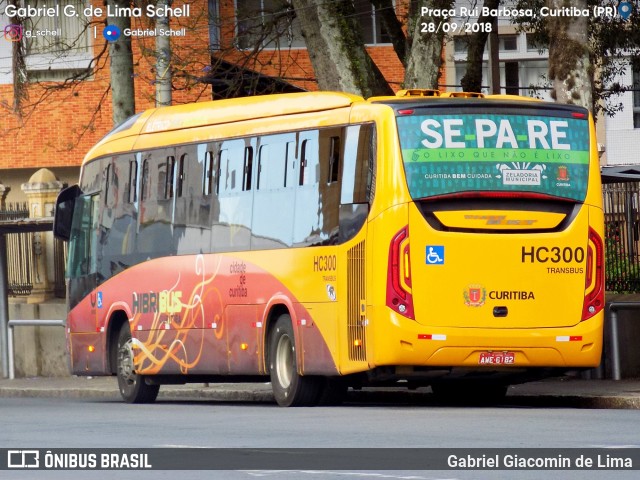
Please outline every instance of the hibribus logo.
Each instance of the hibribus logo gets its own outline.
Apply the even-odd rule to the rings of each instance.
[[[13,42],[17,42],[21,40],[23,36],[24,31],[22,25],[11,24],[4,27],[4,36],[5,40]]]

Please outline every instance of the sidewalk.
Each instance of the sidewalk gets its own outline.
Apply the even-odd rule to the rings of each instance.
[[[586,380],[564,377],[535,382],[510,387],[505,403],[522,406],[584,408],[640,409],[640,379],[616,381],[610,380]],[[36,377],[10,380],[0,378],[0,397],[38,397],[84,399],[121,400],[115,377]],[[270,383],[210,384],[197,383],[184,385],[165,385],[160,388],[159,400],[274,403]],[[434,403],[432,397],[425,388],[416,392],[396,388],[390,389],[364,389],[360,391],[350,391],[347,401],[377,404],[386,403]]]

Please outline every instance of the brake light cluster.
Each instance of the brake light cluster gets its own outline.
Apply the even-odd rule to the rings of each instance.
[[[411,274],[409,240],[409,231],[407,225],[395,234],[390,244],[389,250],[387,291],[386,302],[387,306],[396,312],[410,319],[414,319],[414,310],[411,286]]]
[[[604,247],[602,239],[590,226],[589,231],[589,239],[587,249],[587,258],[585,288],[585,295],[583,307],[582,320],[586,320],[594,316],[604,308]]]

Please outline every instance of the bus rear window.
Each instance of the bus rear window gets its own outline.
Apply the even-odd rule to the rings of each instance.
[[[586,195],[589,169],[589,124],[586,118],[574,118],[569,115],[525,115],[493,113],[465,113],[427,114],[424,110],[415,114],[397,116],[397,122],[406,176],[410,194],[414,199],[466,192],[530,192],[579,201],[583,201]]]

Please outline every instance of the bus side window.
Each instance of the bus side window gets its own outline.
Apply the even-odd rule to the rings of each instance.
[[[305,174],[305,170],[307,167],[307,150],[309,147],[309,140],[304,140],[302,141],[300,157],[299,184],[300,186],[304,185]]]
[[[103,202],[106,208],[114,208],[121,200],[122,193],[119,188],[119,181],[122,174],[121,170],[118,165],[118,157],[109,157],[105,159],[106,163],[104,174],[104,190],[103,188],[104,195]]]
[[[346,132],[342,175],[341,204],[365,203],[369,203],[369,192],[374,169],[374,160],[375,148],[372,144],[374,132],[374,128],[373,124],[366,124],[362,125],[355,125],[347,127]]]
[[[91,274],[97,272],[97,241],[98,225],[100,209],[100,195],[82,196],[77,200],[72,223],[72,227],[70,239],[67,271],[70,278],[75,278]]]
[[[216,194],[220,194],[221,190],[227,190],[229,182],[228,174],[229,153],[228,149],[224,149],[219,152],[218,170],[219,174],[216,179]],[[225,181],[221,184],[221,178],[224,171],[225,177]]]
[[[286,142],[286,156],[284,176],[284,182],[283,184],[285,188],[292,185],[295,182],[294,175],[291,173],[295,171],[295,161],[296,157],[295,146],[295,142]]]
[[[243,186],[242,190],[247,191],[251,190],[251,186],[253,170],[253,147],[249,146],[250,147],[245,147],[244,159],[243,178]]]
[[[244,141],[228,141],[223,143],[223,151],[221,151],[221,163],[223,182],[220,186],[220,194],[223,195],[242,191],[244,186],[242,182],[244,178],[243,172],[245,165],[245,150]]]
[[[108,162],[106,166],[105,171],[105,176],[104,199],[104,203],[107,207],[109,204],[110,184],[112,181],[111,177],[112,175],[112,165],[108,159],[109,163]]]
[[[332,183],[337,182],[339,178],[340,164],[340,137],[336,136],[332,136],[330,139],[329,160],[329,176],[326,183]]]
[[[138,165],[135,159],[129,160],[128,171],[129,169],[128,175],[127,190],[125,194],[125,200],[129,203],[133,203],[137,201],[137,185]]]
[[[214,175],[215,177],[215,194],[218,195],[220,191],[220,183],[222,168],[222,150],[218,155],[218,159],[217,164]]]
[[[364,224],[369,210],[368,194],[369,190],[368,183],[371,179],[370,171],[373,162],[371,141],[373,128],[373,124],[355,125],[346,128],[341,186],[339,221],[339,242],[343,243],[354,237],[360,230]]]
[[[188,153],[183,153],[185,154],[180,155],[179,159],[177,163],[176,182],[176,197],[180,198],[184,196],[184,192],[185,176],[186,172],[185,171],[185,162],[188,161]]]
[[[303,139],[301,143],[300,154],[299,186],[316,184],[319,180],[319,161],[318,142],[317,137],[318,133],[316,130],[314,133],[315,138],[307,139]]]
[[[150,185],[149,186],[150,177],[149,154],[143,161],[142,165],[141,188],[141,200],[144,201],[148,200],[149,197]]]
[[[282,134],[261,137],[257,166],[257,178],[253,204],[253,214],[251,226],[251,249],[261,249],[284,248],[292,245],[294,215],[293,210],[295,199],[295,188],[284,188],[287,166],[287,148],[294,150],[295,142],[286,140],[293,140],[293,134]]]
[[[175,156],[167,156],[166,165],[166,171],[164,179],[164,193],[163,198],[168,199],[173,198],[174,194],[174,180],[176,176],[176,165]],[[162,176],[162,167],[159,167],[160,175],[160,179]]]
[[[203,176],[203,195],[207,196],[212,194],[214,190],[214,181],[217,177],[216,172],[217,168],[214,164],[215,157],[213,151],[205,151],[204,163]]]

